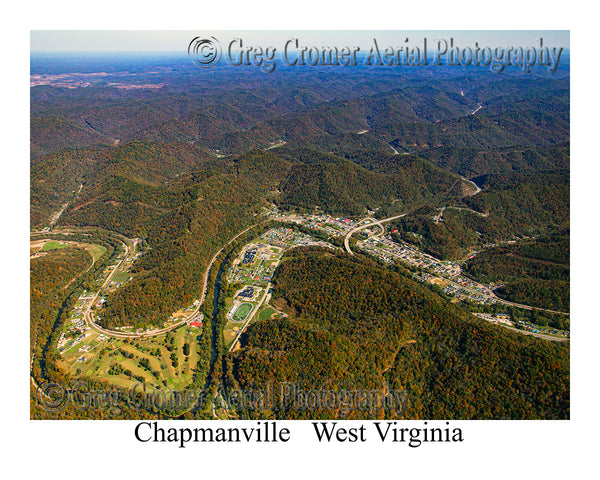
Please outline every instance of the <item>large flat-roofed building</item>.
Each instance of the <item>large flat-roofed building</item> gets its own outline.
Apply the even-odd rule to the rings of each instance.
[[[238,297],[247,298],[252,298],[254,295],[254,291],[255,291],[254,287],[250,286],[249,286],[245,288],[238,294]]]
[[[242,262],[242,264],[249,264],[253,263],[257,252],[254,250],[250,251],[245,252]]]

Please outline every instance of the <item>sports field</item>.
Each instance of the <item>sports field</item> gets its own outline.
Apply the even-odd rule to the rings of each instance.
[[[243,304],[239,306],[235,313],[233,315],[233,320],[236,321],[240,322],[245,320],[247,316],[252,309],[253,305],[249,303],[243,303]]]
[[[53,241],[46,242],[40,251],[44,251],[42,252],[53,250],[60,248],[64,248],[68,246],[69,245],[59,243],[58,241]]]
[[[273,314],[277,312],[275,310],[269,306],[266,306],[268,307],[262,309],[260,313],[258,318],[259,320],[263,320],[270,319]]]

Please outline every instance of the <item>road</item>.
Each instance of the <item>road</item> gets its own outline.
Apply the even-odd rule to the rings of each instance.
[[[525,335],[531,335],[535,337],[550,341],[555,341],[560,342],[569,340],[567,339],[569,338],[564,338],[547,335],[539,333],[531,332],[526,330],[522,330],[502,324],[499,324],[505,328],[518,332]]]
[[[510,306],[512,306],[523,309],[528,310],[536,310],[556,314],[568,316],[571,314],[568,312],[563,312],[546,309],[539,307],[535,307],[527,305],[511,302],[498,297],[492,292],[491,296],[495,299],[500,303]]]
[[[380,220],[371,219],[374,221],[372,223],[359,226],[350,231],[345,237],[344,242],[345,248],[347,252],[353,255],[349,245],[349,241],[352,235],[360,230],[374,226],[379,226],[384,231],[382,224],[408,215],[405,213],[400,215]],[[481,190],[475,183],[462,177],[461,178],[465,181],[471,183],[475,186],[476,191],[466,196],[477,195]],[[480,215],[487,216],[478,212],[473,212]],[[371,218],[367,218],[360,221],[368,220]]]
[[[360,221],[372,220],[372,222],[356,227],[346,234],[344,241],[344,245],[346,250],[349,254],[354,255],[350,247],[349,243],[351,236],[361,230],[375,226],[378,226],[384,228],[382,224],[405,216],[408,214],[406,213],[400,215],[380,220],[373,219],[368,217]],[[527,310],[536,310],[556,314],[569,316],[569,312],[562,312],[526,305],[516,303],[508,301],[496,296],[491,290],[487,295],[498,302],[508,306],[511,306]],[[480,295],[483,293],[476,290],[471,289],[455,282],[447,278],[442,278],[456,286],[476,294]],[[471,195],[478,194],[481,190],[477,185],[472,182],[478,190]],[[474,211],[472,212],[482,216],[488,216]],[[470,181],[463,178],[465,180],[470,182]]]
[[[445,277],[436,277],[454,285],[458,288],[465,290],[473,294],[480,295],[486,295],[499,303],[527,310],[535,310],[568,316],[569,312],[562,312],[526,305],[516,303],[505,300],[495,295],[493,291],[487,289],[483,292],[470,288]],[[361,230],[375,226],[383,228],[382,224],[402,217],[408,214],[405,214],[380,220],[366,218],[360,221],[372,220],[372,222],[356,227],[346,234],[344,241],[344,245],[347,252],[354,255],[349,246],[349,240],[353,234]]]
[[[96,294],[84,313],[84,317],[88,326],[108,336],[120,338],[132,338],[151,337],[163,334],[175,329],[185,324],[191,319],[195,317],[203,306],[206,296],[210,271],[217,258],[224,248],[248,231],[258,226],[254,225],[244,230],[229,240],[220,250],[216,252],[205,270],[203,284],[202,295],[197,306],[189,316],[177,323],[161,329],[140,333],[130,333],[117,331],[106,329],[100,326],[94,321],[92,313],[92,307],[95,303],[103,290],[110,282],[113,276],[119,268],[132,252],[126,241],[122,243],[125,248],[125,254],[123,258],[113,270]]]
[[[396,219],[401,218],[407,215],[406,213],[400,215],[379,220],[371,219],[374,221],[371,223],[367,223],[367,224],[356,227],[346,234],[344,241],[344,245],[346,250],[349,254],[354,255],[350,248],[349,241],[352,235],[357,232],[366,228],[369,228],[374,226],[378,226],[384,229],[382,224]],[[362,220],[371,220],[369,218]]]
[[[92,310],[93,305],[95,304],[102,291],[109,285],[113,277],[117,271],[128,258],[131,252],[128,241],[120,240],[125,249],[125,254],[121,260],[107,277],[105,281],[96,293],[91,302],[89,302],[84,313],[84,318],[88,326],[108,336],[123,338],[141,337],[141,334],[132,334],[105,329],[97,324],[93,319]]]
[[[456,287],[477,295],[486,295],[494,300],[499,303],[506,305],[528,310],[537,310],[555,314],[565,315],[567,316],[570,314],[567,312],[562,312],[521,304],[516,303],[508,301],[496,296],[494,292],[486,288],[486,291],[484,292],[479,291],[463,285],[452,280],[448,278],[436,276],[438,278],[449,283],[450,283]]]

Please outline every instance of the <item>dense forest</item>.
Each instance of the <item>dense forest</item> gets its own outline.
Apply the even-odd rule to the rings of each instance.
[[[132,323],[139,327],[159,324],[172,312],[194,300],[202,283],[204,269],[211,255],[239,231],[256,221],[261,208],[274,202],[283,207],[302,210],[321,205],[325,211],[338,214],[361,213],[381,205],[387,205],[386,212],[413,204],[454,197],[453,186],[463,180],[421,159],[409,155],[390,159],[375,170],[367,170],[345,159],[311,149],[285,149],[280,153],[254,151],[218,164],[204,157],[203,151],[189,146],[135,142],[112,149],[62,150],[36,160],[32,174],[32,218],[39,218],[43,224],[44,215],[65,203],[70,203],[60,219],[62,225],[101,227],[130,237],[142,238],[152,248],[134,267],[134,280],[108,297],[101,322],[105,327],[112,327]],[[142,161],[151,161],[152,168],[140,169]],[[52,193],[44,194],[49,183],[54,186]],[[175,174],[177,164],[181,173]]]
[[[279,418],[336,418],[344,416],[336,409],[305,409],[294,405],[281,396],[281,385],[292,382],[300,390],[348,391],[389,389],[409,392],[405,412],[382,409],[374,413],[359,409],[352,412],[350,418],[491,418],[569,418],[569,345],[551,343],[494,328],[471,318],[415,282],[395,273],[383,270],[368,261],[317,249],[295,249],[277,270],[274,293],[277,302],[290,316],[286,319],[260,321],[251,326],[243,340],[243,348],[233,354],[233,376],[242,389],[264,390],[269,383],[276,396],[273,414]],[[248,415],[267,414],[259,411],[248,411]]]
[[[70,247],[66,247],[50,251],[37,258],[33,258],[30,263],[30,295],[31,327],[32,337],[39,333],[41,339],[49,336],[58,311],[62,306],[64,300],[65,288],[70,282],[88,268],[91,263],[91,258],[84,249]]]
[[[533,147],[515,146],[500,148],[484,149],[463,147],[445,146],[431,149],[420,152],[421,156],[429,160],[438,166],[469,178],[486,174],[520,172],[554,171],[569,170],[569,143],[546,147]]]
[[[414,210],[411,214],[394,222],[392,228],[398,231],[396,235],[403,240],[415,244],[429,253],[440,258],[462,258],[471,247],[476,247],[480,251],[483,246],[500,241],[506,241],[524,237],[544,235],[563,231],[569,227],[569,183],[568,172],[563,171],[559,173],[509,173],[485,175],[474,179],[483,190],[476,195],[465,197],[458,202],[448,203],[441,218],[437,218],[440,214],[440,210],[429,206]]]
[[[67,240],[74,242],[94,243],[106,247],[106,252],[95,261],[82,246],[62,245],[58,248],[36,254],[30,261],[30,342],[32,358],[31,368],[33,377],[37,379],[62,379],[63,375],[56,366],[53,344],[57,338],[58,327],[67,317],[77,297],[82,290],[89,287],[90,283],[106,265],[107,260],[115,254],[118,241],[100,230],[90,230],[82,234],[56,235],[51,236],[56,240]]]
[[[85,218],[79,214],[76,218],[83,223],[93,221],[117,231],[146,238],[151,246],[150,250],[134,267],[135,278],[108,298],[102,320],[104,326],[111,327],[132,323],[137,326],[159,325],[173,312],[195,300],[201,292],[205,269],[211,257],[227,241],[252,223],[261,203],[261,197],[256,187],[234,177],[225,178],[210,176],[200,183],[188,201],[170,204],[166,202],[159,208],[172,207],[163,214],[155,215],[137,211],[137,201],[113,206],[107,215],[106,208],[93,209],[93,204],[86,208]],[[185,193],[180,191],[171,191],[175,195]]]
[[[387,162],[385,173],[381,171],[369,171],[349,161],[340,160],[335,157],[321,154],[324,159],[320,161],[294,165],[280,186],[281,194],[277,201],[283,208],[300,208],[311,209],[318,205],[325,211],[332,214],[350,214],[359,215],[369,209],[374,209],[383,205],[390,206],[398,202],[397,208],[416,203],[430,201],[444,197],[460,179],[416,157],[405,156],[401,159]],[[306,152],[301,158],[307,158]]]
[[[569,240],[568,231],[562,234],[549,237],[541,238],[516,244],[499,246],[484,252],[469,260],[465,266],[465,272],[477,280],[485,283],[503,281],[504,285],[497,290],[496,294],[514,302],[537,306],[559,311],[569,311],[569,280],[570,276],[569,259]]]

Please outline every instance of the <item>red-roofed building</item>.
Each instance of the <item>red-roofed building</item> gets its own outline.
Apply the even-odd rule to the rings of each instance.
[[[202,322],[194,321],[193,320],[190,324],[190,326],[195,327],[202,327]]]

